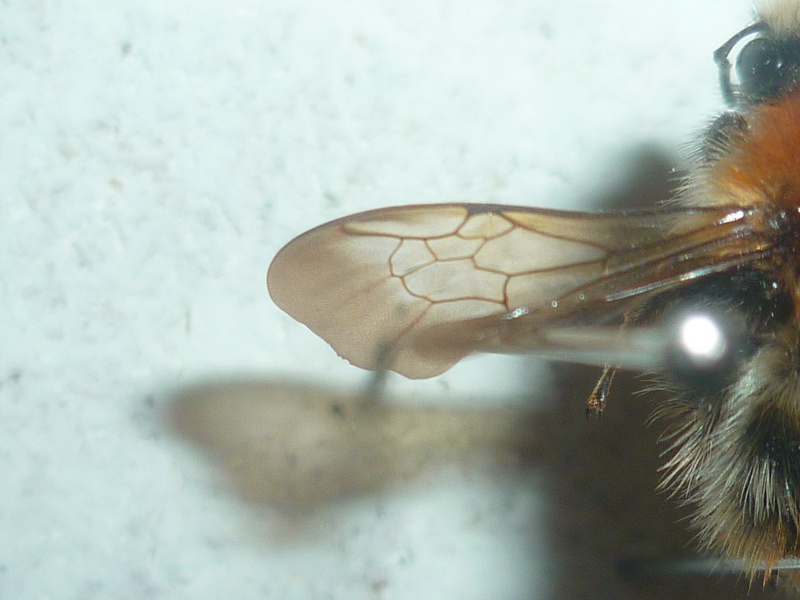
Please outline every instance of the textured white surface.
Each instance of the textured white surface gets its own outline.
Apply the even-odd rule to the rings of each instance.
[[[353,211],[407,202],[486,201],[565,207],[589,206],[625,179],[641,148],[656,145],[675,150],[720,108],[710,51],[749,21],[748,2],[585,0],[511,2],[426,0],[402,2],[250,1],[14,2],[0,6],[0,245],[5,262],[0,274],[0,532],[0,598],[521,598],[547,594],[547,569],[535,542],[536,522],[546,511],[533,482],[496,486],[489,479],[456,477],[379,500],[362,499],[330,512],[311,543],[281,545],[257,530],[270,515],[257,514],[219,487],[209,466],[179,443],[159,416],[173,391],[199,380],[239,376],[290,377],[357,387],[366,378],[270,303],[263,279],[270,259],[282,244],[309,227]],[[433,383],[392,382],[393,390],[460,403],[464,394],[485,404],[522,391],[518,360],[492,358],[472,360]],[[467,526],[476,511],[490,517]]]

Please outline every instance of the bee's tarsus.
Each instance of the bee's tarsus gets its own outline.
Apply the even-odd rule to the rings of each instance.
[[[600,418],[605,409],[614,375],[617,368],[607,365],[604,369],[595,387],[587,400],[586,413],[587,418],[592,417]]]

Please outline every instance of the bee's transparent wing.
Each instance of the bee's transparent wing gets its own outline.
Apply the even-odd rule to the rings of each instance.
[[[277,254],[268,273],[268,289],[277,305],[331,344],[339,354],[357,366],[369,369],[387,368],[412,378],[434,377],[471,352],[537,352],[556,355],[554,328],[577,323],[589,325],[608,323],[645,296],[713,272],[719,272],[755,259],[766,250],[767,242],[758,237],[755,212],[733,207],[697,209],[677,207],[627,213],[578,213],[498,205],[442,204],[394,207],[357,214],[318,227],[294,239]]]

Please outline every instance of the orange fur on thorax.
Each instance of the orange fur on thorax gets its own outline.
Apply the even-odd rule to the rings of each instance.
[[[747,205],[758,205],[764,202],[773,203],[776,209],[797,211],[800,206],[800,90],[795,90],[772,102],[756,107],[746,118],[748,127],[730,140],[730,152],[719,161],[711,175],[712,185],[725,197],[738,204]]]

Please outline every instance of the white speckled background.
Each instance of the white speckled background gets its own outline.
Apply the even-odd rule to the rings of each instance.
[[[557,428],[571,422],[589,442],[615,422],[585,425],[582,404],[590,376],[571,394],[555,385],[571,379],[519,359],[475,358],[432,382],[389,381],[391,403],[366,417],[351,398],[367,383],[366,375],[337,358],[327,346],[272,305],[264,287],[267,264],[282,244],[309,227],[355,211],[408,202],[485,201],[569,208],[650,201],[663,184],[678,150],[721,107],[711,52],[751,18],[748,2],[588,0],[359,2],[355,0],[123,2],[24,0],[0,4],[0,357],[0,598],[363,599],[638,597],[632,587],[569,585],[569,549],[600,547],[586,525],[560,537],[554,552],[552,516],[565,501],[563,474],[536,465],[567,465],[581,457]],[[603,471],[589,471],[590,489],[602,489]],[[645,430],[641,414],[618,430]],[[576,562],[578,573],[592,572],[584,554]],[[630,469],[623,455],[610,469]]]

